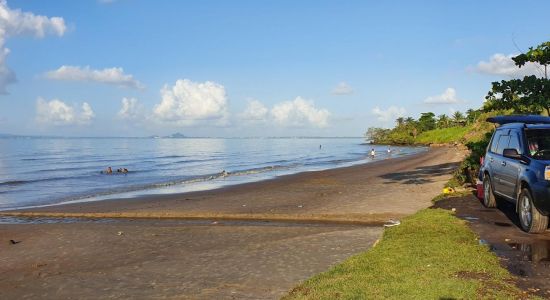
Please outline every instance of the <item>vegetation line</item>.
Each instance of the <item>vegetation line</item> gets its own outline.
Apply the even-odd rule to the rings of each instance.
[[[354,256],[326,272],[314,276],[292,290],[284,299],[459,299],[500,298],[509,299],[521,298],[525,296],[514,284],[512,276],[499,265],[498,258],[484,245],[480,245],[478,238],[467,226],[464,221],[454,217],[451,212],[440,209],[426,209],[402,220],[401,225],[385,229],[382,239],[369,250]]]

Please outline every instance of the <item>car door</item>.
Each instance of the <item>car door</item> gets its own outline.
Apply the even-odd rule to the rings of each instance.
[[[490,144],[487,150],[484,160],[484,170],[488,172],[492,181],[493,189],[494,191],[494,186],[497,178],[495,177],[494,170],[496,165],[494,159],[499,140],[502,133],[499,129],[494,134]]]
[[[510,134],[509,136],[507,132],[501,135],[498,142],[497,147],[495,154],[492,158],[494,159],[492,163],[493,168],[494,180],[493,178],[494,191],[499,194],[503,195],[506,189],[503,184],[502,178],[504,170],[506,164],[505,159],[503,156],[503,150],[508,146],[510,138]]]
[[[517,181],[519,175],[521,162],[519,160],[503,157],[502,158],[500,176],[500,183],[501,193],[505,196],[515,199],[515,196]],[[511,131],[509,137],[509,143],[505,148],[517,149],[518,153],[522,154],[522,150],[520,146],[520,139],[518,133],[514,131]]]

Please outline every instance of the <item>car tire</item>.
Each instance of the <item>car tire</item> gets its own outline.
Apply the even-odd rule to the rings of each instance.
[[[532,196],[528,189],[524,188],[521,192],[519,197],[518,204],[518,211],[519,219],[521,227],[525,232],[532,233],[541,233],[547,230],[548,224],[548,217],[541,214],[536,208],[533,203]]]
[[[483,200],[483,205],[488,208],[492,208],[496,207],[496,198],[493,192],[493,191],[489,175],[484,175],[483,180],[484,195]]]

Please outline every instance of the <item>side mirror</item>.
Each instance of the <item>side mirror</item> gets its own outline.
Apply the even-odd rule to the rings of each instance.
[[[516,149],[508,148],[503,150],[503,156],[507,158],[516,159],[522,159],[522,155],[519,154]]]

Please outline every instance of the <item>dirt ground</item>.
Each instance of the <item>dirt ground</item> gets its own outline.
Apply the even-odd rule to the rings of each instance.
[[[513,204],[504,200],[499,200],[495,209],[486,209],[475,196],[469,196],[446,199],[436,203],[435,207],[450,209],[455,208],[457,217],[467,221],[472,229],[480,236],[480,243],[485,244],[499,256],[502,265],[518,278],[517,283],[518,287],[530,293],[546,298],[550,298],[550,231],[540,234],[527,234],[520,229],[519,221]]]
[[[246,184],[208,191],[174,195],[115,200],[50,207],[25,211],[45,215],[53,213],[71,213],[86,216],[132,213],[136,218],[114,219],[32,219],[31,224],[0,224],[0,299],[94,299],[103,298],[132,299],[139,298],[184,299],[278,299],[298,283],[342,261],[353,254],[367,250],[382,234],[382,227],[365,226],[369,221],[401,217],[430,206],[430,200],[439,193],[463,155],[454,148],[437,148],[417,155],[386,160],[358,166],[286,176],[262,182]],[[248,222],[230,221],[226,218],[194,219],[189,217],[213,216],[247,215],[252,218]],[[362,218],[362,225],[345,225],[333,220]],[[286,216],[285,222],[268,221],[270,217]],[[328,216],[326,222],[307,222],[311,217],[321,221]],[[145,215],[156,219],[144,219]]]

